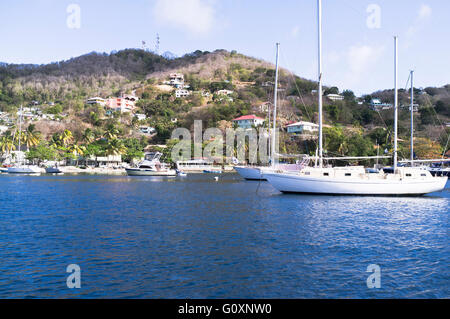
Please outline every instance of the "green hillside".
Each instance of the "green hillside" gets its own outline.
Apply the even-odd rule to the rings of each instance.
[[[264,103],[270,102],[273,96],[274,66],[270,63],[236,53],[219,50],[212,52],[197,51],[175,59],[168,59],[142,50],[129,49],[109,54],[91,53],[65,61],[43,65],[24,65],[0,64],[0,124],[5,128],[0,141],[3,152],[10,147],[13,135],[19,106],[34,108],[29,112],[40,112],[36,116],[30,117],[25,126],[27,130],[22,139],[35,154],[29,158],[46,158],[38,151],[45,152],[51,151],[67,157],[82,153],[91,154],[122,154],[128,159],[139,156],[146,145],[167,143],[172,130],[177,127],[192,128],[193,120],[203,120],[203,127],[218,127],[222,129],[232,126],[232,119],[241,115],[254,114],[266,118]],[[356,98],[351,90],[342,91],[335,87],[325,88],[324,94],[343,94],[343,101],[333,101],[324,97],[325,123],[331,127],[325,128],[325,147],[329,154],[350,155],[376,155],[375,142],[379,143],[383,149],[390,149],[392,140],[393,110],[374,111],[368,106],[372,98],[378,98],[385,103],[393,103],[393,90],[375,92],[360,99]],[[419,106],[415,122],[419,156],[432,157],[446,152],[448,132],[444,127],[450,118],[450,84],[440,88],[415,89],[415,98]],[[280,99],[279,126],[300,120],[317,122],[317,107],[316,82],[301,78],[283,69],[280,73]],[[85,103],[91,97],[119,97],[124,94],[136,95],[139,99],[134,110],[130,113],[108,112],[105,106]],[[283,152],[314,153],[316,140],[290,136],[284,132],[282,143]],[[409,121],[409,111],[405,107],[400,113],[399,133],[401,140],[401,156],[408,157]],[[183,74],[187,92],[185,97],[176,97],[174,88],[166,83],[172,73]],[[399,90],[400,105],[409,105],[409,91]],[[144,134],[139,130],[143,126],[156,128],[156,134]],[[140,120],[133,115],[144,114],[147,118]],[[228,90],[226,95],[221,94],[221,90]]]

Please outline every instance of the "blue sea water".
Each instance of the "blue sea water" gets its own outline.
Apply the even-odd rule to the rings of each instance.
[[[213,175],[206,174],[177,178],[110,176],[0,176],[0,298],[328,298],[450,298],[449,216],[450,185],[443,192],[421,197],[355,197],[282,195],[265,182],[248,182],[233,174],[222,175],[217,183]],[[81,269],[81,289],[69,289],[66,284],[68,264],[78,264]],[[366,283],[370,263],[381,267],[381,289],[369,289]]]

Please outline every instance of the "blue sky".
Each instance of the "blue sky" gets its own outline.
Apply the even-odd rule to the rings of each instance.
[[[18,0],[0,2],[0,61],[12,63],[46,63],[75,57],[92,51],[105,52],[127,48],[139,48],[144,39],[150,48],[154,48],[156,33],[161,35],[160,51],[170,51],[179,55],[199,49],[211,51],[217,49],[235,50],[248,55],[273,62],[275,57],[275,42],[281,42],[281,66],[294,71],[297,75],[311,79],[317,79],[317,49],[316,0],[310,0],[110,0]],[[341,89],[353,89],[358,95],[393,87],[393,34],[399,35],[399,85],[404,88],[410,68],[415,70],[416,87],[439,86],[449,83],[450,21],[450,0],[323,0],[323,32],[324,82],[328,85],[336,85]],[[74,11],[68,9],[70,4],[76,4],[80,10],[79,20],[74,20]],[[68,28],[67,19],[80,22],[79,28]]]

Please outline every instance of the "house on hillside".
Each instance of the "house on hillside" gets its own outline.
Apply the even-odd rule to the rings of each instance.
[[[263,113],[267,113],[270,109],[271,105],[271,102],[265,102],[261,104],[258,108],[259,112]]]
[[[293,123],[286,126],[287,130],[288,133],[293,134],[301,135],[304,134],[312,134],[319,131],[319,127],[320,126],[314,123],[303,121],[298,121],[300,122]]]
[[[177,89],[175,92],[176,99],[177,98],[187,97],[191,95],[191,92],[185,89]]]
[[[388,103],[382,103],[380,99],[376,98],[373,98],[370,103],[370,107],[371,109],[376,111],[383,110],[391,109],[393,106],[392,104]]]
[[[106,108],[110,111],[117,111],[123,113],[131,112],[134,111],[135,107],[135,102],[136,102],[138,98],[134,96],[128,95],[122,95],[122,97],[116,98],[112,98],[106,99]]]
[[[140,126],[142,127],[139,127],[140,132],[144,134],[152,134],[156,132],[156,129],[152,127],[144,126]]]
[[[344,100],[344,96],[343,96],[339,94],[329,94],[325,96],[327,97],[327,98],[333,101],[339,101]]]
[[[179,73],[173,73],[169,75],[170,81],[169,79],[169,84],[177,88],[183,88],[184,86],[184,75]]]
[[[93,98],[89,98],[86,102],[86,104],[91,105],[100,104],[98,105],[105,106],[106,104],[106,100],[100,97],[91,97]]]
[[[234,93],[234,91],[225,89],[221,90],[219,90],[215,93],[218,95],[224,95],[228,96]]]
[[[143,114],[137,113],[133,116],[137,118],[137,120],[141,121],[146,119],[147,118],[145,114]]]
[[[232,122],[241,128],[247,129],[260,126],[264,123],[264,119],[259,117],[255,115],[246,115],[233,119]]]

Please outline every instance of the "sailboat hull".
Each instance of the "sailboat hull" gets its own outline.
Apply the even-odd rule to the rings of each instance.
[[[42,173],[42,171],[39,167],[27,166],[22,166],[18,167],[9,167],[7,171],[7,173],[12,174],[38,174]]]
[[[349,180],[335,178],[319,177],[311,177],[292,174],[280,173],[266,173],[265,176],[272,186],[281,192],[286,193],[299,193],[314,194],[337,195],[367,195],[371,196],[375,195],[388,196],[417,196],[440,191],[444,189],[447,181],[447,177],[438,177],[410,180],[400,178],[394,175],[389,175],[384,179],[357,178]]]
[[[176,176],[177,172],[174,170],[161,170],[159,171],[155,169],[134,168],[130,168],[125,170],[129,176]]]
[[[239,166],[235,166],[234,168],[237,173],[242,177],[247,180],[266,180],[266,179],[262,174],[262,170],[258,167],[251,167]]]

